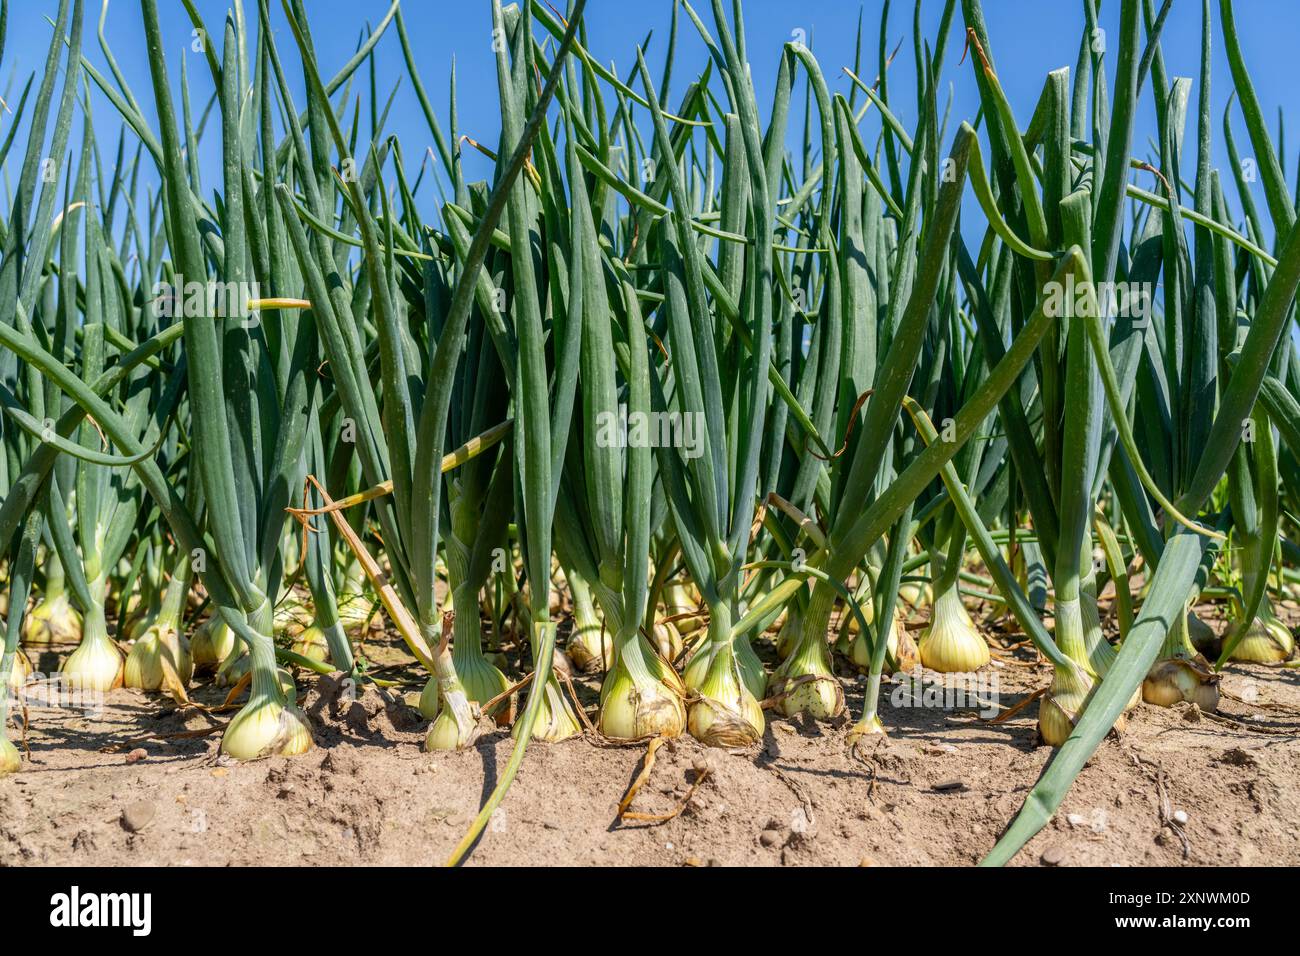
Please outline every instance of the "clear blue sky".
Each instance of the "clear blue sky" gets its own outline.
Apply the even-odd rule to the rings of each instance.
[[[488,0],[404,0],[403,8],[424,82],[442,121],[446,123],[449,70],[454,57],[459,77],[461,131],[491,145],[499,130]],[[840,69],[853,63],[857,18],[862,10],[866,81],[874,77],[881,3],[846,0],[749,0],[744,4],[749,54],[761,110],[769,105],[780,46],[802,28],[833,90],[850,89]],[[1023,127],[1027,122],[1048,71],[1075,62],[1083,16],[1079,0],[984,0],[997,69]],[[1294,188],[1300,117],[1295,70],[1300,29],[1300,4],[1290,0],[1237,0],[1237,23],[1257,91],[1273,128],[1280,107],[1288,124],[1286,174]],[[588,0],[589,48],[606,64],[613,60],[622,74],[634,64],[634,49],[653,30],[647,59],[657,73],[665,51],[672,0]],[[12,0],[0,88],[12,103],[30,71],[41,71],[57,5],[53,0]],[[368,22],[377,23],[388,9],[389,0],[306,0],[318,57],[329,76],[351,55]],[[431,140],[405,73],[394,28],[378,46],[378,87],[381,100],[401,81],[387,130],[399,134],[408,163],[414,164]],[[138,99],[152,118],[152,98],[139,7],[135,0],[111,0],[104,33]],[[186,57],[196,111],[211,93],[211,80],[199,54],[191,51],[191,25],[179,0],[158,0],[169,69],[178,78],[181,58]],[[895,0],[886,32],[889,48],[904,40],[890,73],[895,108],[909,128],[915,120],[911,2]],[[1177,0],[1162,37],[1168,74],[1197,78],[1201,11],[1199,0]],[[974,119],[978,106],[969,62],[959,65],[963,31],[959,4],[945,60],[941,103],[951,82],[955,95],[948,139],[960,119]],[[1220,125],[1223,106],[1232,88],[1218,23],[1218,1],[1214,0],[1214,46],[1215,162],[1227,166]],[[673,100],[704,65],[705,49],[686,16],[681,17]],[[110,103],[97,95],[94,112],[101,147],[107,154],[115,143],[119,125]],[[1155,122],[1149,84],[1145,87],[1135,151],[1146,155]],[[279,0],[272,0],[279,46],[293,76],[298,76],[292,37],[281,16]],[[1106,0],[1101,18],[1113,61],[1118,46],[1118,1]],[[100,0],[87,0],[86,49],[97,67],[104,63],[94,34]],[[197,0],[197,8],[213,30],[219,31],[228,5],[224,0]],[[923,0],[921,19],[924,35],[934,41],[943,0]],[[219,185],[213,137],[201,155],[206,191]],[[471,178],[484,175],[487,163],[465,151]],[[1251,152],[1239,115],[1234,117],[1239,149]],[[798,95],[791,123],[792,138],[801,130]],[[874,140],[877,120],[870,118],[864,130],[868,144]],[[694,4],[710,25],[709,0]],[[247,13],[255,23],[257,0],[244,0]],[[420,197],[432,206],[435,196],[422,188]],[[1194,113],[1186,135],[1196,136]]]

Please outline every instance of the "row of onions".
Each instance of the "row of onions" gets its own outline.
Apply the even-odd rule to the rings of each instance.
[[[15,99],[0,158],[22,164],[0,238],[0,396],[5,412],[0,473],[5,675],[20,694],[36,652],[57,651],[64,685],[95,694],[132,686],[182,703],[207,680],[248,695],[222,734],[221,751],[240,760],[308,751],[314,735],[296,697],[317,673],[376,682],[361,642],[378,630],[397,635],[422,673],[427,750],[469,749],[482,734],[512,726],[516,749],[456,856],[463,857],[506,792],[530,743],[594,734],[621,741],[689,733],[710,746],[748,748],[780,717],[837,718],[846,711],[845,672],[866,676],[850,742],[886,732],[879,699],[884,675],[912,667],[967,673],[990,664],[990,644],[976,618],[1009,617],[1053,670],[1037,719],[1058,755],[989,859],[1004,862],[1044,824],[1099,741],[1138,704],[1217,706],[1222,669],[1232,660],[1278,665],[1292,657],[1295,639],[1273,610],[1297,588],[1293,515],[1300,504],[1300,363],[1291,336],[1300,260],[1296,205],[1240,50],[1231,0],[1203,1],[1199,77],[1169,76],[1160,41],[1171,3],[1121,0],[1113,49],[1096,44],[1098,4],[1085,0],[1076,62],[1050,73],[1031,112],[1007,99],[979,0],[946,0],[935,36],[914,32],[915,122],[903,121],[885,4],[875,67],[859,55],[833,79],[805,44],[749,52],[740,3],[676,1],[657,77],[641,48],[623,75],[588,48],[581,1],[491,6],[501,134],[489,150],[459,118],[453,69],[445,125],[432,101],[397,1],[332,76],[318,63],[304,0],[236,2],[219,26],[185,2],[204,53],[175,62],[152,0],[140,0],[140,23],[152,80],[150,104],[129,87],[99,26],[104,73],[91,62],[84,0],[60,0],[44,72]],[[398,53],[434,146],[423,161],[385,130],[394,96],[379,89],[382,51]],[[1210,113],[1213,43],[1226,46],[1236,96],[1222,118]],[[955,123],[939,100],[951,77],[976,87],[979,116]],[[776,58],[773,100],[760,105],[749,71],[750,54]],[[673,62],[687,41],[707,51],[703,72],[677,90]],[[4,771],[21,769],[8,695],[0,708]],[[1233,135],[1243,121],[1267,201],[1260,208]],[[112,103],[116,143],[102,139],[82,91]],[[1101,288],[1159,291],[1118,315]],[[198,147],[216,140],[221,182],[202,181]],[[1139,159],[1136,116],[1152,103],[1157,134]],[[192,286],[243,290],[234,316]],[[1221,601],[1228,628],[1217,636],[1192,608]],[[599,679],[599,708],[587,715],[571,681]],[[490,157],[491,177],[468,182],[467,149]],[[1217,134],[1232,158],[1232,183],[1210,162]],[[211,100],[191,102],[194,69],[210,74]],[[917,641],[904,625],[905,608],[929,618]]]

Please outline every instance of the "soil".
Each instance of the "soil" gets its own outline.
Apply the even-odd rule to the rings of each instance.
[[[351,700],[333,679],[299,674],[300,701],[313,723],[317,747],[305,755],[237,764],[218,756],[219,721],[229,718],[130,690],[113,690],[98,715],[30,706],[24,771],[0,780],[0,863],[64,865],[441,864],[457,844],[506,762],[514,740],[490,727],[474,748],[458,753],[424,754],[422,721],[411,707],[419,686],[380,691],[371,685]],[[1036,741],[1036,704],[1000,724],[987,721],[969,706],[909,706],[904,683],[884,685],[882,716],[888,734],[855,755],[845,743],[851,719],[820,723],[770,714],[765,738],[748,752],[707,749],[688,737],[664,743],[630,808],[643,815],[674,815],[666,821],[617,820],[617,806],[642,766],[647,744],[616,746],[589,736],[551,745],[534,743],[508,796],[470,858],[469,865],[969,865],[985,855],[1019,808],[1053,752]],[[1108,738],[1082,773],[1052,822],[1015,857],[1023,865],[1300,865],[1300,670],[1235,663],[1226,670],[1220,714],[1138,705],[1122,735]],[[986,673],[1006,708],[1047,683],[1050,674],[1023,648],[1001,651]],[[850,714],[860,714],[863,681],[844,671]],[[199,686],[194,700],[216,708],[227,691]],[[578,695],[590,711],[596,703],[594,682],[580,681]],[[380,639],[366,649],[371,660],[400,653]],[[48,651],[37,670],[51,669]]]

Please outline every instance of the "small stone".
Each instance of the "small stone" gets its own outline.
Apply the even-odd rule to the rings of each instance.
[[[218,778],[228,776],[228,770],[224,767],[217,767],[211,771],[211,775]]]
[[[665,845],[665,849],[669,850],[673,850],[675,848],[673,842],[667,842]]]
[[[151,823],[156,814],[156,806],[150,801],[139,801],[124,808],[121,815],[122,826],[128,831],[134,833],[140,832]]]
[[[1189,821],[1189,815],[1183,810],[1180,809],[1173,812],[1172,817],[1174,821],[1180,825],[1186,825]]]
[[[1043,865],[1048,866],[1059,866],[1065,858],[1065,849],[1059,845],[1053,845],[1046,848],[1041,855],[1040,859]]]
[[[126,755],[126,763],[133,764],[141,761],[147,758],[147,751],[143,748],[135,748]]]
[[[693,857],[687,857],[683,862],[683,866],[696,867],[700,867],[704,865],[700,859],[692,856]]]
[[[1080,814],[1072,813],[1067,815],[1067,822],[1074,827],[1084,826],[1087,820]]]
[[[782,840],[779,832],[775,830],[764,830],[760,836],[760,843],[765,847],[773,847]]]
[[[1193,701],[1183,714],[1183,721],[1191,723],[1199,723],[1202,719],[1202,712],[1198,705]]]
[[[955,792],[964,791],[966,787],[965,783],[959,779],[954,778],[941,781],[933,785],[932,790],[938,792]]]

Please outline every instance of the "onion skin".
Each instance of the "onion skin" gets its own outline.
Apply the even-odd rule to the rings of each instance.
[[[734,659],[724,650],[716,656],[702,685],[698,690],[698,699],[689,707],[687,726],[692,736],[709,746],[732,747],[748,746],[761,738],[765,725],[763,711],[757,700],[741,682]]]
[[[717,700],[701,696],[690,708],[688,715],[688,728],[692,736],[706,745],[729,748],[749,746],[761,739],[764,723],[762,709],[750,694],[744,691],[742,699],[738,700],[738,709],[734,709]]]

